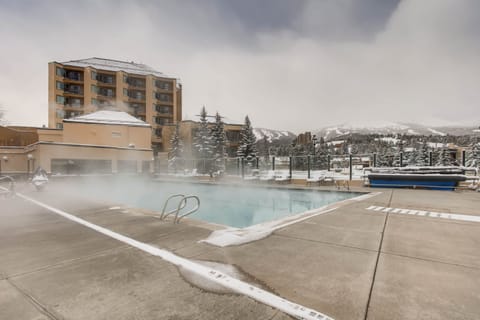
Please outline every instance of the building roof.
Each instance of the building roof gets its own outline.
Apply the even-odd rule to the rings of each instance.
[[[112,71],[123,71],[127,73],[133,74],[146,75],[153,75],[158,77],[173,78],[175,77],[168,76],[154,69],[147,65],[133,62],[129,62],[102,58],[93,57],[91,58],[61,62],[59,63],[66,66],[83,67],[91,67],[97,69]]]
[[[92,123],[99,124],[127,125],[130,126],[138,126],[151,127],[148,123],[134,117],[125,112],[119,111],[102,110],[88,114],[64,120],[64,122]]]

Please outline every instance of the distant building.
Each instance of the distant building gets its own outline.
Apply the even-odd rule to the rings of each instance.
[[[190,120],[186,120],[179,123],[180,127],[179,130],[181,139],[184,144],[184,151],[185,157],[189,158],[193,157],[194,153],[193,147],[195,134],[198,129],[200,122]],[[225,123],[224,128],[227,139],[226,150],[227,154],[232,157],[236,157],[236,153],[240,143],[241,136],[242,124],[233,124]],[[175,129],[175,125],[164,126],[164,134],[171,138],[173,134]],[[170,150],[170,140],[165,144],[166,148],[166,152]],[[209,123],[210,128],[215,123]]]
[[[63,120],[90,113],[99,110],[111,110],[124,111],[137,118],[148,123],[152,126],[151,139],[152,148],[156,151],[164,151],[166,141],[170,138],[164,138],[162,131],[165,125],[175,124],[182,119],[182,87],[176,78],[168,76],[146,65],[137,63],[98,58],[89,58],[87,59],[49,63],[49,88],[48,92],[49,112],[49,128],[62,129]]]
[[[151,125],[124,112],[112,111],[100,111],[90,114],[62,120],[62,129],[36,128],[0,127],[0,173],[12,175],[30,173],[40,166],[50,174],[88,174],[95,173],[100,174],[123,173],[146,173],[151,172],[153,163],[153,153],[151,147]]]
[[[296,142],[296,144],[304,145],[313,143],[312,142],[312,136],[311,132],[308,132],[308,131],[304,133],[300,133],[297,137]]]

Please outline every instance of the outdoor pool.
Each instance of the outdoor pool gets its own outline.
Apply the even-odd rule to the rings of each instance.
[[[205,184],[199,183],[188,183],[156,182],[147,180],[141,181],[125,181],[112,183],[107,180],[96,182],[93,189],[88,182],[80,186],[81,192],[89,197],[100,198],[133,207],[147,209],[161,212],[167,198],[174,194],[195,195],[199,197],[201,202],[199,210],[188,218],[239,228],[243,228],[260,223],[279,219],[291,215],[322,207],[329,204],[358,196],[361,193],[309,190],[304,190],[268,187]],[[172,200],[167,209],[177,208],[178,200]],[[193,205],[193,201],[183,210],[185,211]]]

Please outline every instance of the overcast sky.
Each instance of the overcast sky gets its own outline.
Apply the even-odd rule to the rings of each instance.
[[[12,123],[35,125],[47,124],[47,94],[48,62],[100,57],[145,63],[162,72],[180,78],[183,85],[184,118],[193,119],[203,104],[209,113],[218,111],[228,119],[241,121],[247,113],[255,126],[298,132],[344,122],[397,121],[437,124],[455,123],[478,124],[480,118],[480,0],[272,0],[96,1],[0,1],[0,104],[7,111],[6,118]]]

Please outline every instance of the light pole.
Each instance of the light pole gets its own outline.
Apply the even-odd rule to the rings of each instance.
[[[30,174],[30,164],[33,159],[33,155],[32,154],[28,154],[27,157],[27,179],[29,178]]]

